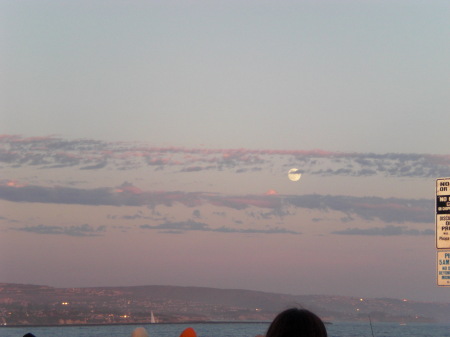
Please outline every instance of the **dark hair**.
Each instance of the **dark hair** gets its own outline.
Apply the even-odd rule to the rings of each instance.
[[[327,332],[324,324],[320,318],[315,314],[305,309],[292,308],[287,310],[286,310],[277,315],[267,330],[266,337],[327,337]]]

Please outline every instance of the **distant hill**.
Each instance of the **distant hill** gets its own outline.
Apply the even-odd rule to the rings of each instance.
[[[58,288],[36,285],[8,284],[2,283],[0,287],[0,325],[55,324],[116,324],[150,322],[151,311],[160,322],[249,321],[270,321],[280,311],[293,306],[303,307],[313,311],[327,321],[368,321],[370,315],[371,321],[418,322],[433,322],[440,321],[447,322],[450,314],[450,303],[429,303],[390,299],[364,299],[340,296],[313,295],[309,296],[280,294],[246,290],[151,285],[151,286],[73,288]]]

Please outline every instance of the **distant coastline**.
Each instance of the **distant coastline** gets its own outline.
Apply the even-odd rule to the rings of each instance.
[[[38,285],[31,285],[0,283],[0,327],[29,326],[78,326],[160,324],[178,324],[265,323],[270,322],[280,311],[290,307],[304,307],[317,313],[324,321],[335,322],[368,321],[369,314],[373,322],[396,322],[400,323],[419,322],[433,323],[438,322],[446,322],[450,314],[450,303],[428,303],[386,298],[382,299],[317,295],[289,295],[247,290],[152,285],[146,286],[122,287],[60,288]],[[155,314],[158,323],[151,323],[151,312]]]

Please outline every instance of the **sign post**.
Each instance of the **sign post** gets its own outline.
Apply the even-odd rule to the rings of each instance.
[[[438,286],[450,286],[450,249],[450,224],[450,178],[440,178],[436,180],[436,248],[438,249],[437,256],[437,282]]]

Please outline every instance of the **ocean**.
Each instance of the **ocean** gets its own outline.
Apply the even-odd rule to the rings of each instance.
[[[197,333],[198,337],[254,337],[259,334],[264,334],[268,327],[269,323],[197,323],[195,324],[159,324],[137,325],[117,325],[83,326],[23,327],[0,327],[0,337],[21,337],[28,332],[32,333],[37,337],[130,337],[132,331],[138,326],[143,326],[148,330],[150,337],[178,337],[183,330],[187,327],[192,327]],[[372,322],[372,330],[369,322],[365,323],[361,322],[336,322],[326,325],[329,337],[335,337],[446,337],[450,337],[450,324],[409,323],[404,325],[396,323],[384,323]]]

